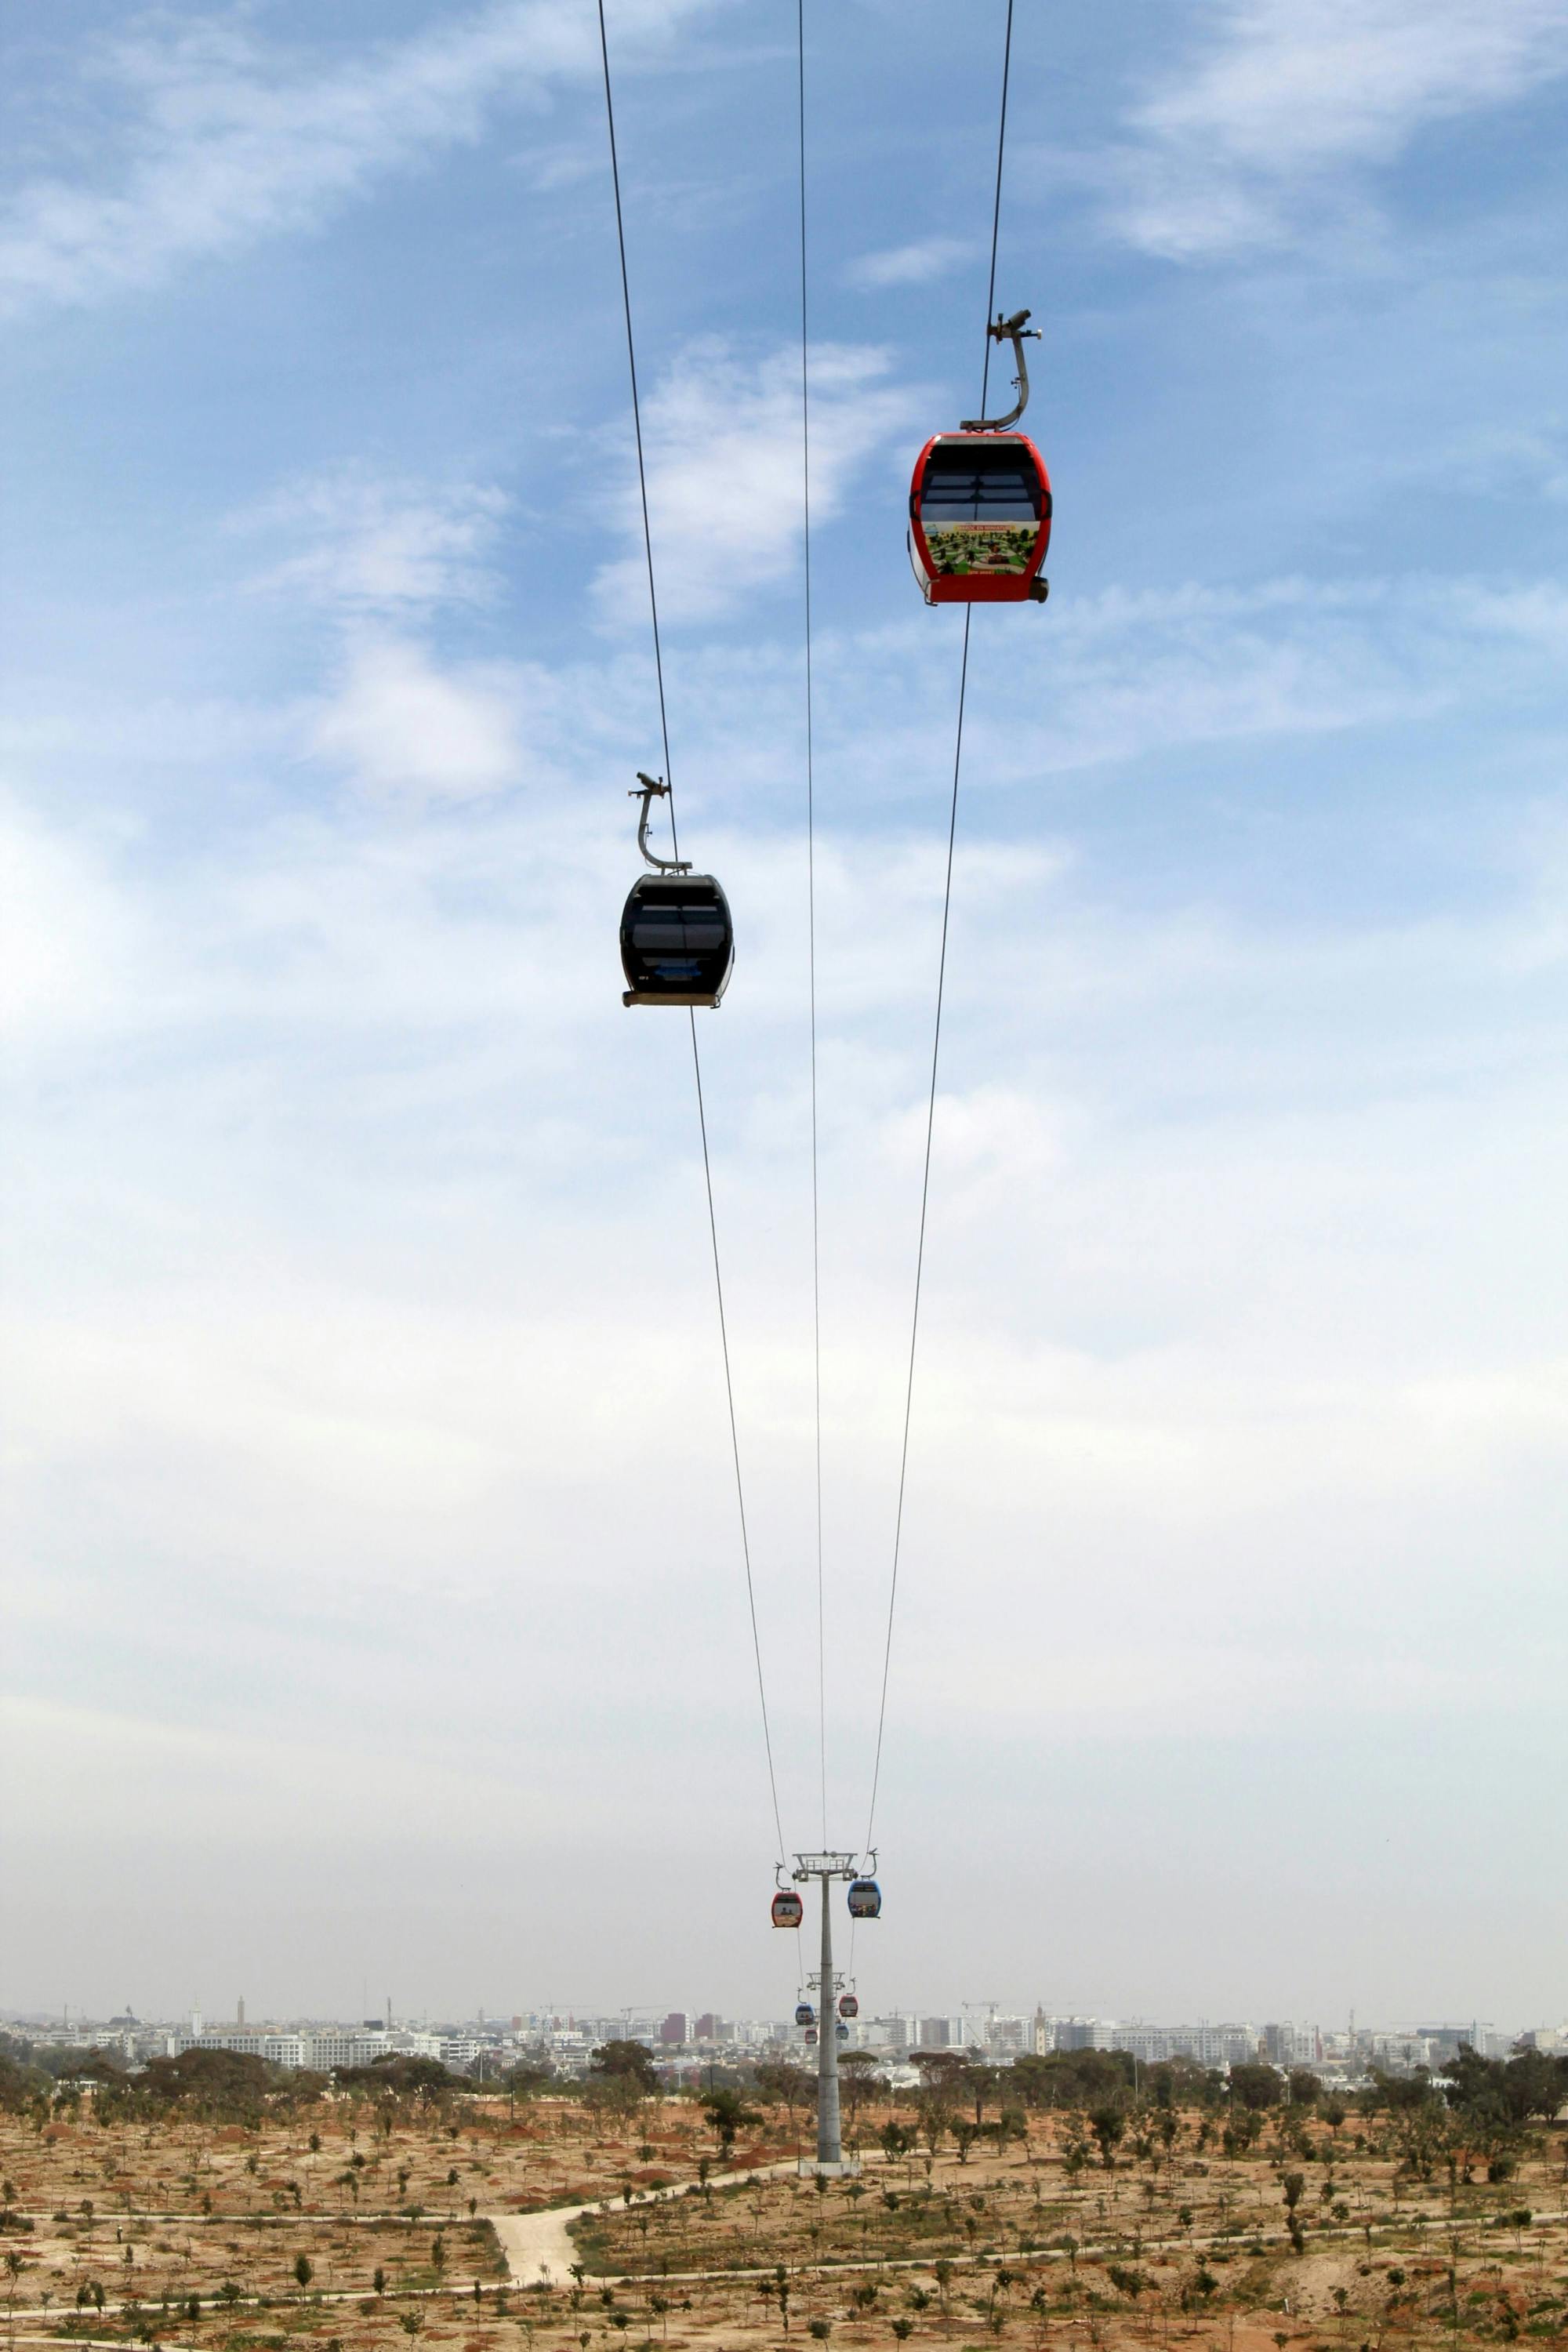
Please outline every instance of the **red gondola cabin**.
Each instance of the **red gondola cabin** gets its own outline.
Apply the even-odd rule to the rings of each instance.
[[[916,459],[910,499],[910,552],[915,574],[927,604],[1045,601],[1047,583],[1039,577],[1050,541],[1052,492],[1045,463],[1034,443],[1021,433],[961,431],[931,436]]]
[[[778,1928],[799,1928],[804,1916],[804,1905],[801,1896],[792,1889],[782,1889],[773,1897],[771,1908],[772,1924]]]

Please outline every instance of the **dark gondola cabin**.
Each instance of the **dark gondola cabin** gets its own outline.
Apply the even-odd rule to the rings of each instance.
[[[858,1998],[853,1992],[847,1992],[839,1999],[838,2007],[840,2016],[845,2019],[853,2019],[858,2016]]]
[[[815,2021],[815,2011],[810,2003],[803,2001],[797,2004],[795,2012],[795,2021],[797,2026],[805,2027],[812,2025]]]
[[[805,2030],[803,2039],[806,2046],[811,2047],[816,2046],[818,2042],[818,2035],[816,2028],[809,2028]]]
[[[850,1916],[857,1920],[878,1918],[881,1906],[881,1895],[878,1881],[870,1878],[858,1878],[850,1884],[847,1893],[847,1903]]]
[[[634,885],[625,904],[620,927],[620,950],[627,986],[622,1002],[626,1005],[660,1004],[717,1008],[733,969],[733,937],[730,908],[719,882],[710,876],[668,874],[642,876]]]
[[[916,460],[910,499],[910,552],[918,583],[927,604],[1044,601],[1047,587],[1039,575],[1049,544],[1052,513],[1051,489],[1045,463],[1032,441],[1018,432],[959,432],[934,436]]]
[[[778,1928],[799,1928],[805,1916],[802,1897],[792,1890],[784,1889],[776,1893],[772,1901],[771,1909],[772,1924]]]

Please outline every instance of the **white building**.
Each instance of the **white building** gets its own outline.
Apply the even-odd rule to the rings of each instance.
[[[270,2031],[249,2028],[225,2032],[174,2033],[167,2038],[171,2055],[191,2048],[226,2050],[288,2068],[329,2073],[346,2067],[366,2065],[388,2051],[387,2036],[334,2028]]]
[[[1289,2021],[1266,2024],[1263,2029],[1264,2052],[1269,2061],[1282,2067],[1309,2067],[1321,2063],[1324,2055],[1321,2033],[1316,2025],[1297,2026]]]

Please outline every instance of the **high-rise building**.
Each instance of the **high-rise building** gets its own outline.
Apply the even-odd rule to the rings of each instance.
[[[1112,2021],[1075,2017],[1057,2020],[1055,2027],[1055,2048],[1061,2051],[1093,2049],[1107,2050],[1116,2046],[1116,2030]]]
[[[692,2038],[689,2017],[684,2012],[670,2012],[664,2019],[658,2030],[658,2038],[662,2043],[671,2046],[683,2044]]]
[[[964,2046],[963,2023],[962,2017],[938,2017],[921,2018],[919,2032],[919,2046],[923,2049],[958,2049]]]
[[[1264,2054],[1275,2064],[1286,2067],[1312,2065],[1321,2062],[1323,2055],[1321,2035],[1316,2024],[1300,2027],[1286,2021],[1265,2024],[1262,2035]]]

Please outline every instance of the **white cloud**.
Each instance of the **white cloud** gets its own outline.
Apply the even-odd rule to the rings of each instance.
[[[735,593],[784,577],[799,561],[803,516],[802,425],[798,350],[784,349],[758,362],[743,360],[721,339],[706,339],[687,348],[643,404],[643,431],[648,477],[648,505],[661,614],[688,620],[724,610]],[[833,520],[855,469],[914,415],[914,394],[885,383],[889,355],[868,347],[820,345],[811,352],[812,510],[814,525]],[[647,619],[647,578],[640,545],[641,520],[634,486],[616,516],[639,550],[600,572],[595,592],[606,618],[641,627]]]
[[[49,1035],[62,1029],[101,1026],[132,954],[137,927],[121,892],[113,884],[101,852],[65,837],[21,807],[0,806],[0,898],[5,908],[5,952],[0,966],[0,1028]]]
[[[161,282],[180,265],[237,249],[265,236],[314,226],[325,214],[426,152],[479,139],[492,103],[535,95],[558,81],[591,80],[599,69],[594,15],[568,0],[499,0],[404,40],[380,43],[345,63],[319,64],[300,51],[268,48],[232,18],[136,32],[100,55],[101,73],[138,110],[110,142],[112,184],[38,176],[16,188],[0,215],[0,307],[17,311],[37,302],[83,303]],[[620,61],[625,68],[714,0],[623,0],[616,14]]]
[[[936,236],[864,255],[847,264],[843,272],[844,282],[850,287],[870,290],[931,282],[950,273],[979,250],[971,241],[944,236]]]
[[[510,502],[498,488],[470,483],[446,486],[384,478],[352,470],[314,476],[287,486],[252,512],[235,519],[238,530],[282,533],[291,541],[306,543],[255,582],[257,590],[319,603],[352,614],[391,614],[486,600],[495,584],[487,561]]]
[[[1354,201],[1353,167],[1388,164],[1426,126],[1510,101],[1568,70],[1568,0],[1226,0],[1205,53],[1148,96],[1127,118],[1134,141],[1113,159],[1112,216],[1121,234],[1141,247],[1176,258],[1201,258],[1273,241],[1292,233],[1303,205],[1343,206]]]
[[[11,1539],[52,1619],[27,1631],[43,1688],[69,1686],[72,1719],[45,1725],[70,1801],[105,1769],[155,1817],[179,1861],[209,1834],[210,1799],[178,1800],[181,1770],[211,1771],[246,1855],[344,1768],[322,1723],[352,1721],[368,1780],[400,1808],[412,1773],[429,1774],[399,1833],[424,1853],[442,1800],[510,1810],[512,1790],[562,1785],[562,1812],[636,1843],[682,1801],[684,1760],[706,1733],[731,1757],[718,1813],[740,1815],[753,1741],[685,1028],[620,1011],[613,924],[629,862],[618,793],[268,814],[239,836],[82,862],[64,838],[45,919],[73,941],[104,929],[128,943],[102,989],[99,1036],[28,1024],[37,1066],[6,1213],[25,1242],[9,1285]],[[1514,844],[1516,885],[1446,923],[1386,914],[1292,921],[1116,899],[1102,868],[1052,854],[1030,824],[960,856],[892,1738],[900,1802],[943,1802],[940,1737],[963,1741],[987,1797],[983,1851],[1002,1853],[1025,1819],[1008,1758],[1061,1750],[1037,1718],[1048,1699],[1082,1741],[1253,1739],[1331,1719],[1340,1744],[1495,1705],[1499,1643],[1525,1624],[1530,1655],[1510,1682],[1545,1724],[1564,1399],[1560,1283],[1562,886]],[[874,1648],[900,1406],[942,843],[822,835],[825,1284],[835,1772],[847,1781],[866,1724],[848,1695]],[[789,1821],[810,1748],[793,1695],[814,1685],[798,1562],[809,1557],[810,1365],[799,839],[741,821],[710,841],[743,929],[736,987],[702,1034],[741,1422]],[[368,1899],[377,1866],[356,1843],[296,1876],[331,1925]],[[169,1698],[143,1725],[99,1721],[153,1643]],[[575,676],[538,730],[548,753],[611,688]],[[560,1973],[590,1968],[597,1916],[551,1931]],[[1102,644],[1171,625],[1131,601],[1096,618]],[[1476,1664],[1473,1591],[1485,1561],[1500,1633]],[[1497,616],[1552,635],[1548,600],[1514,599]],[[1227,600],[1207,593],[1184,615],[1220,644]],[[1285,583],[1270,609],[1283,627],[1308,617],[1306,593]],[[702,1625],[703,1706],[689,1706],[692,1623]],[[1205,1825],[1230,1834],[1229,1790],[1207,1786]],[[1419,1607],[1421,1673],[1401,1681]]]
[[[518,674],[505,664],[463,663],[442,669],[426,648],[405,637],[377,634],[353,643],[341,685],[315,719],[310,747],[319,757],[346,769],[362,790],[401,797],[465,799],[487,796],[527,779]]]
[[[1191,583],[1162,589],[1073,593],[1070,581],[1026,635],[1021,630],[966,716],[966,790],[1162,757],[1193,744],[1305,740],[1484,709],[1513,721],[1532,709],[1549,724],[1558,709],[1568,644],[1568,597],[1555,582],[1486,582],[1419,574],[1384,579],[1271,579],[1231,590]],[[934,744],[951,741],[953,673],[945,654],[933,659],[931,617],[919,613],[895,626],[823,640],[816,663],[819,742],[853,765],[858,790],[868,801],[904,796],[910,776],[930,772]],[[787,694],[757,679],[753,691],[767,691],[775,735],[791,723]],[[746,756],[737,730],[731,756]]]

